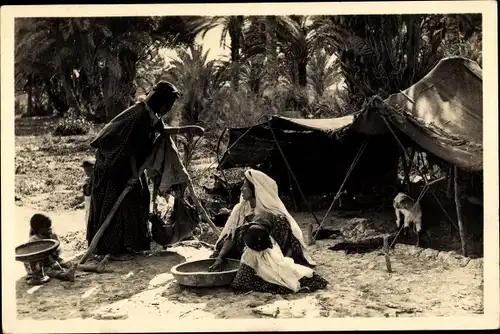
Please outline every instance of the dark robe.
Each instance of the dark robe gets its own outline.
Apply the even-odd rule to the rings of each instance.
[[[114,118],[98,135],[90,145],[97,149],[96,161],[93,173],[93,179],[90,212],[87,227],[87,240],[89,244],[103,223],[133,174],[129,158],[134,155],[138,171],[151,153],[157,130],[159,124],[157,116],[149,112],[142,102],[127,109]],[[99,242],[96,251],[97,255],[128,253],[149,250],[150,246],[150,238],[147,224],[149,212],[150,196],[145,173],[140,175],[142,186],[138,181],[124,199],[113,217],[111,222]]]

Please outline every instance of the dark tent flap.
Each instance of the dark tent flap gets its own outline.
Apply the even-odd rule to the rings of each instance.
[[[268,139],[246,133],[245,135],[246,129],[229,129],[229,140],[228,147],[230,148],[223,156],[221,160],[220,167],[222,169],[248,166],[253,167],[265,160],[272,152],[275,148],[275,143],[273,139]]]
[[[404,133],[423,148],[444,160],[466,170],[477,171],[482,170],[483,163],[482,150],[482,71],[478,64],[468,59],[460,57],[449,57],[441,60],[424,78],[401,93],[391,95],[384,102],[398,110],[387,114],[393,123]]]
[[[230,150],[224,154],[221,160],[220,168],[224,169],[247,166],[255,167],[266,160],[276,149],[275,141],[269,128],[268,122],[264,122],[251,127],[241,128],[233,128],[229,130],[229,139],[228,146]],[[330,119],[311,119],[291,118],[275,116],[270,119],[271,125],[281,145],[285,146],[288,140],[292,139],[290,132],[295,132],[299,135],[305,132],[323,133],[327,135],[335,133],[344,129],[352,124],[355,118],[352,114],[347,116]]]

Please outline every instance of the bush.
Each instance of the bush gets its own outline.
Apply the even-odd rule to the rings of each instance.
[[[83,135],[87,134],[91,128],[91,123],[85,119],[80,117],[69,117],[61,120],[54,129],[53,134],[57,136],[64,136]]]

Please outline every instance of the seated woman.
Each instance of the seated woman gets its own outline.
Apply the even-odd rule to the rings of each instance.
[[[315,264],[310,257],[307,251],[300,228],[279,198],[276,182],[262,172],[255,170],[246,171],[239,203],[234,208],[216,244],[215,250],[211,257],[217,259],[211,269],[216,271],[225,258],[241,259],[240,268],[232,283],[233,287],[238,289],[277,293],[296,292],[300,290],[307,290],[312,291],[326,287],[327,281],[322,278],[311,269]]]

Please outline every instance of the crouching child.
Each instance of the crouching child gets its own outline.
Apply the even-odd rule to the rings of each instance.
[[[29,285],[39,285],[47,282],[52,278],[56,278],[61,280],[73,282],[75,277],[75,266],[70,262],[64,261],[60,256],[60,249],[58,248],[51,253],[47,258],[43,260],[25,264],[25,268],[27,272],[26,280]],[[30,220],[29,242],[46,239],[59,240],[57,235],[52,230],[52,222],[50,218],[42,214],[34,214]]]

